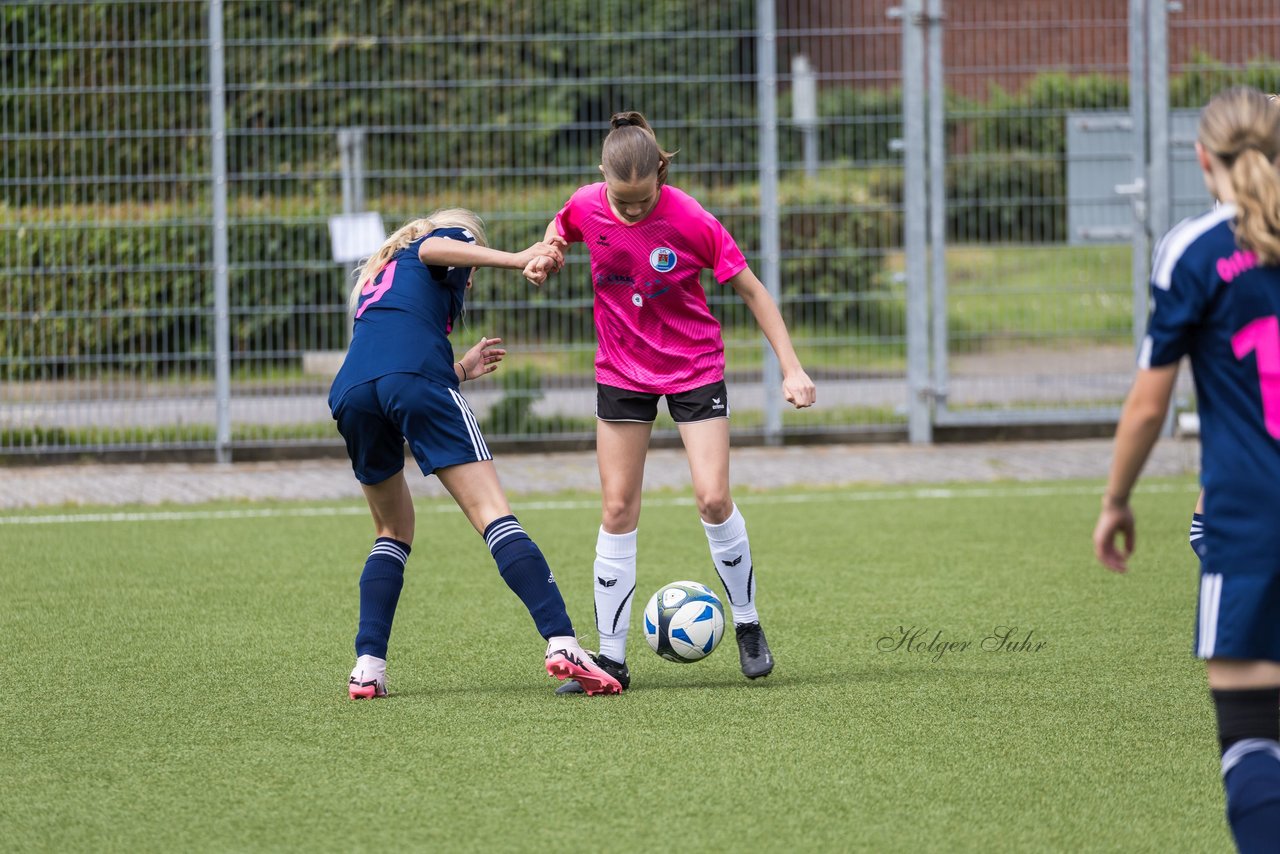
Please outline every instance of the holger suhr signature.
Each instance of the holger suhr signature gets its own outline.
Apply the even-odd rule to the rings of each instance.
[[[945,655],[964,653],[971,650],[994,653],[1030,653],[1041,652],[1047,648],[1048,641],[1036,639],[1034,629],[1021,629],[1016,626],[997,626],[981,640],[947,638],[945,630],[913,626],[908,627],[900,625],[894,631],[879,638],[875,644],[879,652],[904,652],[922,655],[935,662],[940,661]]]

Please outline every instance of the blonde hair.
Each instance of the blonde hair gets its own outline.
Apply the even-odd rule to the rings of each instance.
[[[644,116],[636,111],[625,111],[613,115],[610,123],[611,131],[607,134],[602,147],[601,163],[607,180],[611,178],[626,181],[636,181],[656,175],[659,186],[666,185],[668,167],[675,152],[667,152],[659,146],[654,133]]]
[[[359,275],[349,297],[349,308],[354,311],[358,304],[361,290],[367,282],[372,281],[397,252],[406,248],[416,240],[438,228],[453,227],[466,229],[474,236],[476,245],[488,246],[483,220],[475,212],[461,208],[437,209],[425,217],[408,221],[391,234],[377,251],[359,269]]]
[[[1280,156],[1280,105],[1258,90],[1248,87],[1234,87],[1216,94],[1201,112],[1198,135],[1201,145],[1215,156],[1228,171],[1237,209],[1236,219],[1233,227],[1236,241],[1242,249],[1255,253],[1261,265],[1280,265],[1280,171],[1277,161]]]

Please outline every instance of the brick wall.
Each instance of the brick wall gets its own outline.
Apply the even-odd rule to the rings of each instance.
[[[948,89],[969,97],[983,97],[993,83],[1014,91],[1041,70],[1128,76],[1128,3],[1124,0],[944,0],[946,17],[944,47]],[[887,0],[781,0],[778,13],[782,49],[781,70],[787,72],[791,53],[806,52],[821,73],[839,75],[838,85],[895,85],[900,78],[900,23],[886,18],[886,11],[897,2]],[[1243,63],[1263,57],[1280,58],[1280,0],[1182,0],[1183,11],[1170,13],[1170,59],[1175,73],[1199,51],[1227,63]],[[789,35],[786,31],[815,28],[838,30],[830,36]]]

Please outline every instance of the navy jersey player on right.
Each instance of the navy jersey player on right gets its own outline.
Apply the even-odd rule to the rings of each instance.
[[[1201,423],[1204,516],[1213,522],[1204,527],[1195,655],[1207,661],[1208,683],[1216,706],[1228,820],[1240,852],[1280,852],[1280,168],[1280,107],[1256,89],[1232,88],[1216,95],[1201,113],[1196,150],[1208,189],[1222,204],[1212,212],[1182,222],[1168,233],[1156,250],[1152,280],[1152,310],[1137,373],[1116,432],[1114,459],[1093,540],[1098,559],[1111,570],[1125,572],[1136,529],[1128,498],[1164,421],[1181,357],[1191,358]]]
[[[351,345],[330,390],[329,405],[372,514],[376,537],[360,578],[360,609],[356,648],[357,660],[347,683],[351,699],[385,697],[387,646],[414,534],[415,510],[404,474],[405,440],[424,475],[435,474],[485,541],[505,582],[524,603],[547,644],[544,665],[549,674],[587,686],[589,694],[620,692],[616,679],[600,669],[580,647],[560,592],[544,557],[511,512],[475,416],[459,391],[460,383],[492,372],[505,355],[500,339],[482,338],[456,362],[448,336],[460,315],[474,268],[484,266],[521,269],[536,257],[547,257],[557,269],[563,260],[562,247],[552,242],[539,242],[516,254],[487,248],[482,221],[471,211],[451,208],[408,223],[396,231],[366,263],[350,298],[354,319]]]
[[[1198,559],[1203,559],[1205,551],[1204,530],[1205,525],[1204,510],[1204,496],[1202,490],[1198,498],[1192,517],[1188,533],[1189,544]],[[1271,103],[1280,103],[1280,94],[1271,93],[1266,96]]]

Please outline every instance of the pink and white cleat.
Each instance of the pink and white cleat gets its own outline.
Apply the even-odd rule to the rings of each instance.
[[[619,681],[594,662],[573,637],[551,637],[549,641],[545,659],[546,670],[552,676],[561,680],[571,679],[577,682],[587,695],[606,694],[619,694],[623,690]]]
[[[363,655],[358,658],[349,678],[349,695],[352,700],[378,698],[387,696],[385,668],[386,660],[368,655]]]

